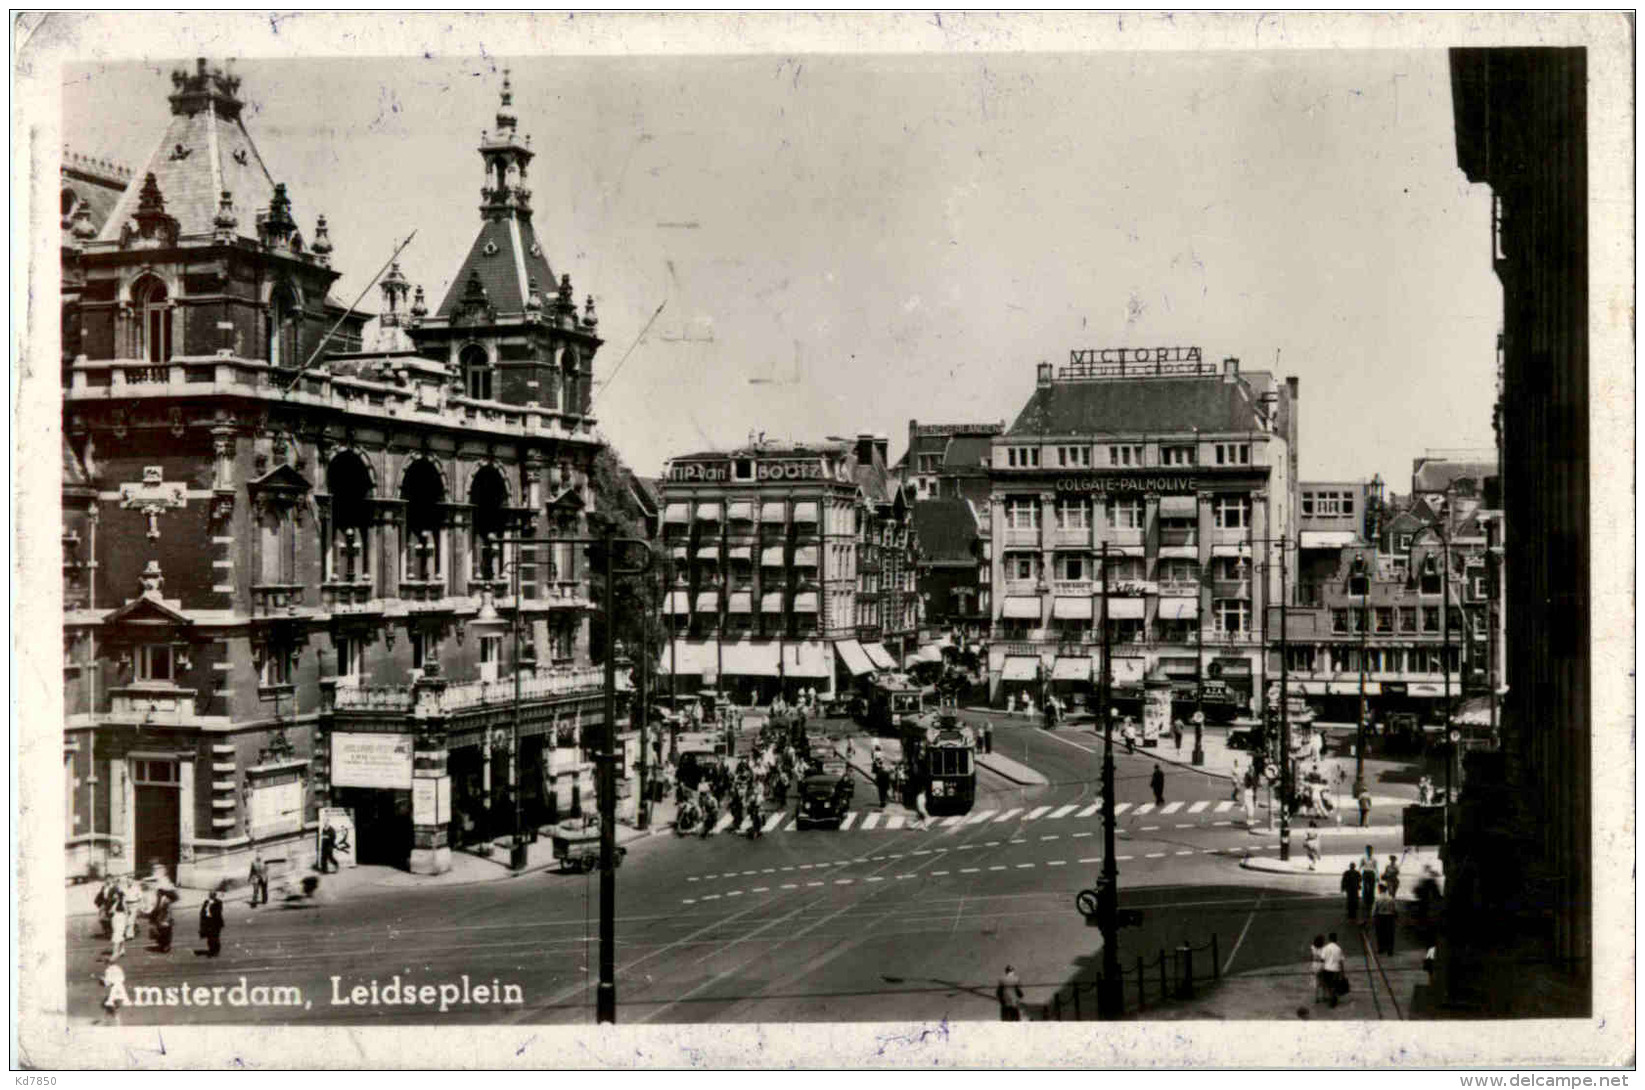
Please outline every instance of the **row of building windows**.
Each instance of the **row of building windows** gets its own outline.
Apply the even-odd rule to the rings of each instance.
[[[1053,507],[1056,528],[1060,530],[1087,530],[1092,528],[1094,507],[1106,508],[1109,529],[1143,529],[1146,510],[1145,501],[1138,497],[1094,502],[1089,499],[1064,497],[1056,500]],[[1252,526],[1252,498],[1245,495],[1219,495],[1212,499],[1213,525],[1219,529],[1242,529]],[[1004,499],[1005,526],[1009,529],[1037,530],[1041,523],[1041,501],[1035,496],[1014,496]],[[1161,529],[1177,533],[1197,532],[1198,519],[1174,517],[1161,520]]]
[[[1141,468],[1145,466],[1145,445],[1134,444],[1111,444],[1094,447],[1087,445],[1060,445],[1055,447],[1056,465],[1060,468],[1090,468],[1093,464],[1094,452],[1098,464],[1121,468]],[[1251,444],[1247,442],[1219,442],[1210,445],[1210,464],[1220,466],[1238,466],[1251,464]],[[1159,462],[1160,466],[1185,467],[1198,465],[1198,448],[1194,443],[1181,444],[1160,444]],[[1041,448],[1037,446],[1007,446],[1006,451],[1006,465],[1010,468],[1039,468],[1041,464]]]
[[[1447,668],[1453,673],[1459,672],[1462,664],[1462,647],[1454,645],[1450,647],[1369,647],[1362,650],[1366,674],[1443,674]],[[1362,657],[1362,651],[1357,645],[1289,645],[1286,650],[1286,665],[1289,670],[1304,673],[1323,671],[1335,673],[1359,673]]]
[[[1220,598],[1212,601],[1211,626],[1207,631],[1210,636],[1242,636],[1253,631],[1251,603],[1246,599]],[[1160,642],[1191,642],[1198,637],[1198,620],[1157,618],[1154,627],[1154,638]],[[1070,620],[1052,618],[1049,629],[1058,639],[1087,641],[1101,635],[1100,623],[1089,619]],[[1147,621],[1143,618],[1108,618],[1109,630],[1112,638],[1135,642],[1147,638]],[[1041,626],[1037,619],[1004,618],[997,622],[999,638],[1003,640],[1029,640]]]
[[[1075,582],[1101,580],[1102,564],[1099,558],[1079,553],[1059,552],[1052,557],[1053,578],[1060,581]],[[1197,561],[1180,558],[1159,559],[1156,570],[1158,581],[1163,585],[1199,584],[1204,570]],[[1042,556],[1032,552],[1007,552],[1005,558],[1006,578],[1016,580],[1036,580],[1042,568]],[[1221,582],[1244,582],[1250,579],[1251,567],[1248,559],[1239,557],[1216,557],[1211,559],[1210,574],[1212,579]],[[1110,581],[1118,583],[1144,581],[1147,561],[1141,557],[1112,557],[1108,559]]]
[[[1352,516],[1355,511],[1355,495],[1354,491],[1329,490],[1309,490],[1301,493],[1301,515],[1306,516]]]
[[[1380,634],[1423,632],[1437,635],[1443,631],[1444,620],[1440,606],[1422,606],[1418,607],[1373,607],[1369,632]],[[1361,633],[1365,622],[1365,611],[1360,607],[1332,608],[1332,629],[1336,634]],[[1466,625],[1482,638],[1486,631],[1486,619],[1483,609],[1453,611],[1451,618],[1452,631],[1461,631]]]

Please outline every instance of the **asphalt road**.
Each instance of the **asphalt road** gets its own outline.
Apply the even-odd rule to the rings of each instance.
[[[1051,732],[995,720],[995,749],[1045,773],[1051,785],[1026,789],[985,771],[971,813],[927,830],[888,827],[902,809],[876,810],[871,786],[859,782],[849,829],[778,830],[756,840],[723,834],[706,839],[656,835],[633,844],[617,877],[616,966],[619,1022],[960,1020],[997,1018],[993,986],[1005,963],[1016,965],[1032,1007],[1070,983],[1091,981],[1100,962],[1100,937],[1074,909],[1073,898],[1100,870],[1103,838],[1097,803],[1101,747],[1088,732]],[[185,918],[170,956],[132,946],[123,962],[129,991],[139,987],[207,989],[205,1005],[128,1006],[120,1020],[128,1025],[185,1021],[340,1024],[593,1022],[598,960],[598,877],[541,872],[464,887],[362,890],[341,901],[289,908],[230,906],[222,958],[204,958]],[[1165,811],[1151,805],[1149,755],[1116,756],[1117,848],[1123,907],[1144,909],[1144,923],[1121,935],[1122,960],[1217,935],[1220,958],[1237,971],[1297,960],[1329,886],[1242,870],[1238,859],[1249,850],[1273,851],[1274,839],[1247,831],[1240,811],[1229,809],[1227,780],[1168,768]],[[68,928],[70,1016],[99,1018],[104,944],[81,918]],[[300,988],[302,1005],[235,1006],[233,988],[244,977],[248,984]],[[432,1005],[383,1002],[383,990],[398,976],[402,987],[433,985]],[[1399,831],[1386,825],[1339,841],[1393,850]],[[519,1003],[474,1002],[476,985],[518,985]],[[470,1002],[439,1010],[439,985],[462,991],[465,974]],[[378,1001],[353,1002],[353,989],[377,981]]]

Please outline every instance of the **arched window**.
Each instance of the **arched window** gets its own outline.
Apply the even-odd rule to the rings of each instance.
[[[131,294],[133,309],[136,316],[137,349],[135,356],[153,363],[169,362],[172,352],[169,294],[164,282],[155,276],[148,275],[139,279],[133,286]]]
[[[294,289],[288,284],[279,284],[273,289],[270,299],[266,346],[268,362],[274,367],[293,368],[302,365],[299,356],[300,304]]]
[[[326,577],[328,581],[355,583],[370,581],[370,535],[373,486],[369,471],[359,454],[345,450],[332,459],[328,467],[326,481],[331,500],[327,532]]]
[[[472,536],[470,554],[470,579],[476,581],[501,580],[508,557],[500,539],[507,536],[507,488],[500,471],[492,466],[484,466],[477,471],[470,487],[468,501],[473,509]]]
[[[444,571],[444,485],[434,464],[426,459],[419,458],[407,468],[401,490],[401,499],[406,501],[406,533],[403,563],[404,579],[417,582],[434,582],[442,579]]]
[[[493,400],[493,371],[490,359],[485,349],[479,345],[467,345],[460,353],[459,362],[464,378],[464,385],[468,397],[479,400]]]

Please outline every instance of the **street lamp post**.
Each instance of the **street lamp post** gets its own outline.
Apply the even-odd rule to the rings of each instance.
[[[1441,538],[1443,559],[1440,582],[1442,629],[1442,670],[1444,686],[1443,706],[1444,734],[1446,747],[1445,794],[1443,841],[1449,843],[1449,821],[1453,783],[1453,765],[1456,761],[1458,740],[1454,735],[1451,702],[1450,639],[1451,626],[1450,589],[1451,570],[1448,532],[1441,520],[1435,524]]]
[[[1118,953],[1118,903],[1114,788],[1112,676],[1108,546],[1104,541],[1102,548],[1102,646],[1103,650],[1102,699],[1104,722],[1104,752],[1102,770],[1102,807],[1104,834],[1104,859],[1098,905],[1098,920],[1103,942],[1103,965],[1098,1003],[1100,1017],[1105,1020],[1118,1020],[1123,1012],[1123,986]]]
[[[1286,542],[1282,537],[1279,542],[1281,566],[1280,595],[1280,708],[1281,744],[1280,859],[1284,861],[1290,858],[1290,830],[1288,804],[1294,790],[1291,778],[1290,740],[1288,710],[1288,689],[1287,590]],[[1266,645],[1262,657],[1266,660]]]
[[[1356,774],[1354,791],[1356,798],[1364,792],[1364,762],[1365,758],[1367,706],[1366,701],[1366,659],[1367,647],[1366,638],[1369,621],[1368,595],[1371,577],[1362,552],[1355,555],[1353,566],[1354,577],[1361,582],[1362,597],[1359,624],[1360,645],[1358,658],[1359,676],[1358,719],[1356,753]]]
[[[1203,635],[1205,620],[1204,611],[1199,609],[1198,597],[1196,594],[1196,689],[1195,714],[1193,718],[1194,734],[1194,743],[1191,759],[1192,766],[1203,766],[1205,761],[1203,746],[1203,691],[1204,673],[1203,650]],[[1199,585],[1203,586],[1203,574]]]

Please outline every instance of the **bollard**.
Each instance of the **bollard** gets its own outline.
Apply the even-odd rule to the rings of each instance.
[[[1052,1011],[1054,1020],[1061,1022],[1061,1002],[1060,991],[1053,996]]]
[[[1217,934],[1214,932],[1211,941],[1211,947],[1213,978],[1215,980],[1220,980],[1220,960]]]
[[[1182,998],[1192,998],[1194,994],[1194,989],[1192,959],[1192,947],[1186,941],[1180,949],[1182,956],[1183,967],[1182,984],[1180,994]]]

